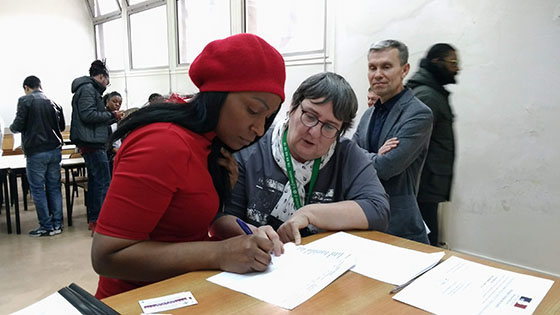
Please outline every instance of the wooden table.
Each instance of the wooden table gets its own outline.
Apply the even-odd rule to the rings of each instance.
[[[23,155],[12,155],[8,156],[0,156],[0,185],[2,185],[6,204],[6,219],[8,227],[8,235],[12,232],[10,212],[10,203],[8,197],[8,186],[14,205],[16,231],[17,235],[21,233],[18,195],[17,184],[17,176],[25,176],[26,166],[26,157]],[[64,183],[66,196],[66,201],[68,222],[68,226],[72,226],[72,204],[70,196],[70,170],[86,166],[83,157],[70,159],[68,154],[62,154],[61,168],[65,170],[65,179]],[[27,200],[24,195],[24,209],[27,210]]]
[[[4,192],[4,197],[6,204],[6,214],[8,229],[7,227],[8,235],[12,233],[10,213],[10,201],[8,193],[8,185],[9,188],[11,199],[14,203],[14,207],[16,231],[17,234],[21,234],[20,216],[19,209],[19,199],[17,185],[17,175],[25,176],[26,164],[26,159],[24,155],[12,155],[8,156],[0,156],[0,174]],[[27,200],[24,196],[24,207],[27,211]]]
[[[347,272],[320,292],[293,310],[289,311],[238,292],[217,285],[206,280],[220,271],[199,271],[185,274],[140,288],[104,299],[102,300],[121,314],[138,314],[142,311],[137,301],[190,290],[198,302],[197,305],[163,312],[169,314],[321,314],[429,314],[424,311],[392,299],[392,295],[387,293],[395,286],[366,277],[353,272]],[[445,260],[452,255],[487,265],[521,273],[554,280],[554,284],[539,306],[534,314],[560,314],[560,278],[507,265],[468,255],[446,250]],[[370,231],[352,232],[352,234],[389,244],[425,252],[436,252],[442,249],[411,241],[383,233]],[[324,233],[304,238],[304,244],[330,234]],[[274,289],[273,283],[270,288]]]

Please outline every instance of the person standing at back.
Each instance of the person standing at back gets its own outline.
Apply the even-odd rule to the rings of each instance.
[[[420,242],[428,243],[426,229],[420,213],[416,199],[417,190],[421,169],[425,159],[432,126],[432,115],[430,109],[415,97],[410,89],[403,87],[403,80],[410,68],[408,61],[408,48],[401,42],[394,40],[386,40],[375,43],[370,49],[368,55],[368,78],[373,91],[380,97],[373,106],[364,113],[353,137],[360,147],[366,150],[389,197],[391,216],[388,233]]]
[[[407,87],[411,88],[417,98],[430,107],[433,115],[433,129],[430,141],[428,153],[421,177],[418,195],[417,199],[422,216],[431,232],[429,238],[431,245],[438,246],[438,206],[440,202],[449,201],[451,189],[455,151],[455,145],[453,129],[453,113],[449,101],[449,92],[443,87],[448,84],[456,83],[455,77],[460,69],[456,50],[451,45],[444,43],[439,43],[432,46],[425,57],[420,61],[420,68],[407,83]]]
[[[72,117],[70,133],[70,140],[76,144],[85,160],[88,177],[88,192],[87,205],[89,226],[93,233],[98,216],[110,183],[110,168],[108,159],[105,149],[105,145],[108,140],[109,134],[108,126],[123,117],[122,111],[107,111],[101,95],[110,84],[108,71],[103,62],[95,59],[89,70],[90,75],[77,78],[72,82],[71,90],[74,95],[72,99]]]
[[[367,101],[368,108],[372,107],[379,98],[379,96],[374,93],[372,88],[370,86],[368,89]]]
[[[151,93],[148,99],[148,105],[159,103],[161,103],[165,101],[165,99],[161,94],[157,93]]]
[[[35,76],[28,76],[22,84],[26,95],[19,98],[17,108],[16,116],[10,128],[13,133],[22,132],[22,148],[26,157],[26,172],[39,223],[39,227],[29,232],[30,236],[38,237],[43,236],[50,236],[62,233],[62,206],[61,183],[61,149],[63,142],[61,131],[65,130],[65,122],[62,107],[53,102],[42,92],[41,81]]]

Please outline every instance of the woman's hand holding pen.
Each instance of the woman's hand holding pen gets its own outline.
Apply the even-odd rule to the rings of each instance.
[[[239,226],[246,235],[250,235],[254,234],[260,237],[267,238],[273,242],[273,250],[270,252],[276,256],[279,256],[284,253],[283,243],[281,241],[278,234],[274,230],[271,226],[267,225],[259,227],[258,228],[252,225],[247,224],[241,218],[236,218],[236,221]]]
[[[252,225],[254,234],[260,237],[266,238],[272,241],[273,243],[273,248],[271,252],[273,254],[276,256],[279,256],[284,253],[283,243],[282,242],[279,236],[270,225],[264,225],[266,226],[261,226],[257,228],[253,226]]]
[[[254,234],[252,235],[243,235],[227,239],[228,240],[221,241],[222,247],[217,258],[219,263],[219,267],[221,270],[238,273],[245,273],[255,271],[263,271],[267,269],[271,259],[270,253],[274,247],[273,242],[269,239]]]

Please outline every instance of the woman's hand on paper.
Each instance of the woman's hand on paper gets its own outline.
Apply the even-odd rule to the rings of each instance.
[[[290,219],[285,222],[279,227],[277,231],[281,241],[285,243],[288,242],[293,242],[297,245],[301,245],[301,235],[299,230],[307,227],[310,223],[309,219],[302,208],[295,212]]]

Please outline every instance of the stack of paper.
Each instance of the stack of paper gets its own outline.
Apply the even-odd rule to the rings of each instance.
[[[356,258],[356,264],[351,270],[355,272],[374,279],[396,285],[400,285],[405,283],[431,267],[438,263],[444,255],[444,252],[430,253],[425,253],[370,240],[343,232],[339,232],[313,242],[305,246],[310,248],[323,249],[328,249],[334,251],[342,251],[350,253]]]
[[[206,279],[217,284],[246,294],[269,303],[291,310],[320,291],[354,265],[355,261],[351,255],[347,253],[328,250],[311,249],[305,246],[296,246],[292,242],[284,245],[285,253],[279,257],[273,257],[273,261],[267,270],[261,273],[239,274],[224,272]]]
[[[500,269],[476,263],[453,256],[426,273],[393,297],[397,300],[436,314],[532,314],[553,284],[552,280],[530,276]]]

